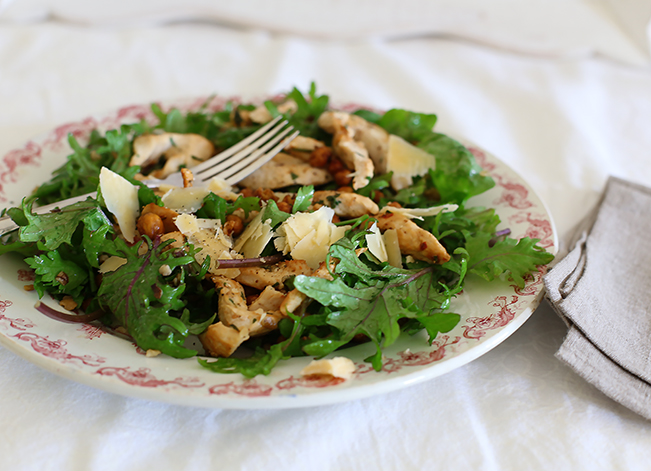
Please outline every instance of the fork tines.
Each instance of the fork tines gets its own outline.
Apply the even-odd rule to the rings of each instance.
[[[211,159],[192,168],[194,175],[203,182],[217,175],[224,179],[230,184],[235,184],[266,163],[285,147],[299,132],[297,131],[287,138],[282,140],[293,130],[293,126],[289,125],[287,120],[281,120],[283,116],[279,116],[242,141],[222,153],[219,159]]]

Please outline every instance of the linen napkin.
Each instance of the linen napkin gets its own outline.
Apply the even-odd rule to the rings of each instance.
[[[608,181],[600,202],[595,210],[579,225],[569,254],[554,266],[544,278],[548,298],[555,310],[568,325],[569,331],[556,356],[608,396],[651,421],[651,189],[622,179],[611,177]]]

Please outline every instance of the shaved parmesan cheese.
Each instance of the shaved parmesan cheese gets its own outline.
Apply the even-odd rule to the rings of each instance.
[[[232,242],[229,237],[225,235],[221,229],[221,225],[212,224],[212,227],[206,228],[200,227],[203,225],[209,225],[205,222],[213,220],[199,219],[190,214],[181,214],[176,217],[174,222],[181,233],[186,237],[188,242],[201,249],[195,256],[198,263],[203,263],[209,255],[210,257],[210,263],[209,272],[216,275],[222,275],[230,277],[235,277],[239,275],[240,271],[236,269],[219,269],[218,260],[227,260],[234,259],[231,252]]]
[[[365,236],[367,244],[369,250],[379,261],[384,262],[388,261],[388,257],[384,239],[376,223],[374,223],[369,230],[371,232]]]
[[[127,260],[124,258],[116,256],[112,256],[107,259],[100,265],[98,269],[99,273],[106,273],[111,272],[116,270],[123,265],[127,263]]]
[[[191,235],[195,233],[199,232],[200,228],[197,221],[196,217],[190,214],[180,214],[175,218],[174,222],[181,233],[187,236]]]
[[[262,221],[262,211],[254,217],[237,240],[233,249],[234,250],[243,254],[245,258],[254,258],[259,257],[262,252],[273,236],[273,231],[271,225],[266,221]]]
[[[434,169],[436,164],[436,160],[434,156],[418,148],[396,135],[390,135],[389,140],[387,158],[387,173],[392,171],[393,175],[391,181],[391,185],[395,190],[399,190],[412,185],[412,177],[426,174],[429,169]]]
[[[174,188],[167,192],[162,198],[164,205],[169,208],[174,210],[179,213],[193,213],[199,210],[203,204],[203,200],[211,191],[205,187],[189,187],[187,188]]]
[[[107,208],[116,218],[118,224],[123,235],[127,241],[133,242],[136,234],[136,220],[139,214],[138,188],[123,177],[105,167],[102,167],[99,178],[100,182],[100,190]]]
[[[225,199],[229,200],[233,200],[237,199],[238,195],[233,192],[233,188],[227,181],[222,178],[218,177],[214,177],[208,181],[207,188],[213,193]]]
[[[434,216],[442,212],[453,212],[458,209],[458,205],[454,204],[445,204],[440,206],[424,208],[407,208],[388,206],[384,207],[382,212],[387,211],[394,213],[400,214],[410,219],[421,219],[428,216]]]
[[[305,376],[310,375],[326,375],[347,380],[351,378],[356,368],[354,362],[348,358],[344,357],[334,357],[336,358],[328,359],[314,360],[304,368],[302,369],[300,373]]]
[[[296,213],[281,224],[277,231],[279,236],[274,242],[276,248],[286,254],[290,253],[293,259],[306,261],[311,268],[316,269],[325,259],[330,245],[342,238],[350,226],[337,227],[331,222],[335,211],[331,208],[324,206],[312,213]]]
[[[402,268],[402,257],[399,245],[398,235],[396,229],[389,229],[384,232],[383,236],[388,259],[388,263],[392,266],[398,268]]]

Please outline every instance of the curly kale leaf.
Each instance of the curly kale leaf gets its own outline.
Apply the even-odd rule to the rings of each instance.
[[[449,331],[460,319],[455,315],[446,321],[457,319],[456,322],[436,322],[431,316],[444,310],[449,306],[450,299],[460,292],[465,270],[465,262],[463,257],[457,262],[460,266],[456,280],[449,286],[441,281],[441,267],[433,266],[411,270],[401,269],[385,265],[379,270],[357,258],[353,243],[347,239],[342,239],[331,247],[330,256],[339,260],[334,271],[335,278],[331,280],[300,275],[295,278],[294,287],[330,310],[326,322],[339,332],[339,339],[319,339],[303,347],[307,354],[325,354],[351,341],[357,334],[362,333],[369,337],[377,346],[377,353],[373,359],[373,366],[377,369],[381,368],[381,349],[393,343],[401,333],[399,320],[403,318],[423,320],[422,326],[426,327],[432,339],[440,331]]]
[[[525,286],[525,276],[536,270],[537,266],[547,264],[553,260],[554,256],[535,244],[540,240],[526,237],[519,240],[508,238],[491,244],[492,234],[482,232],[473,236],[467,235],[466,249],[469,255],[468,271],[478,275],[488,281],[492,281],[504,275],[514,282],[521,288]]]
[[[184,308],[187,301],[181,298],[186,287],[185,283],[176,284],[171,280],[164,279],[162,273],[188,270],[188,266],[195,261],[191,253],[178,253],[168,247],[169,241],[162,244],[158,238],[149,244],[147,252],[143,256],[138,255],[139,244],[131,248],[123,241],[119,239],[115,241],[119,252],[126,258],[127,262],[116,270],[105,274],[98,292],[100,305],[113,313],[120,324],[124,326],[140,348],[158,350],[173,357],[185,358],[197,355],[196,351],[184,347],[183,343],[189,334],[192,327],[187,320],[187,315],[183,319],[170,315],[171,312],[179,312]]]
[[[71,260],[62,257],[59,251],[49,251],[49,252],[29,258],[24,260],[35,272],[36,276],[34,282],[35,288],[41,298],[47,291],[56,294],[70,295],[80,304],[82,300],[82,294],[89,277],[89,272],[86,268]]]
[[[117,130],[108,131],[104,136],[96,130],[92,131],[87,144],[83,147],[71,133],[68,137],[68,142],[73,152],[67,157],[66,163],[54,171],[52,179],[38,187],[34,194],[41,204],[52,203],[63,199],[88,193],[95,191],[99,183],[99,173],[102,167],[106,167],[131,180],[140,169],[137,165],[129,168],[128,164],[132,153],[132,141],[135,136],[148,132],[150,127],[142,121],[134,124],[123,125]]]
[[[20,238],[22,242],[41,242],[46,250],[53,250],[64,244],[71,244],[74,235],[80,223],[83,223],[85,228],[90,231],[95,231],[102,227],[110,227],[111,223],[100,207],[96,200],[90,198],[85,201],[79,202],[62,208],[58,211],[39,215],[32,212],[33,199],[23,200],[22,209],[28,224],[20,227]]]

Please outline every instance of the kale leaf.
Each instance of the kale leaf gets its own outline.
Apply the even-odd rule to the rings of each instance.
[[[105,274],[98,291],[99,302],[102,307],[113,313],[119,323],[127,329],[140,348],[157,350],[177,358],[185,358],[197,355],[196,351],[183,346],[192,326],[180,318],[169,314],[174,311],[180,312],[188,301],[181,298],[186,288],[186,283],[175,284],[173,275],[171,280],[164,279],[162,273],[179,271],[184,273],[194,261],[191,249],[187,252],[171,250],[168,246],[172,241],[161,243],[158,238],[148,244],[146,253],[142,256],[137,253],[141,243],[130,248],[122,239],[116,239],[117,250],[128,261],[116,270]]]
[[[554,256],[535,244],[540,240],[526,237],[519,240],[508,238],[498,241],[491,245],[492,235],[482,232],[473,236],[467,235],[466,249],[469,255],[468,271],[478,275],[486,280],[491,281],[505,274],[521,288],[525,286],[525,276],[536,270],[536,266],[544,265],[552,261]]]
[[[319,339],[302,347],[307,354],[325,354],[348,343],[358,334],[362,333],[374,342],[378,352],[373,358],[373,366],[377,369],[381,368],[381,349],[393,343],[401,332],[399,320],[405,318],[424,320],[423,327],[428,328],[431,337],[436,335],[435,331],[450,331],[457,323],[443,323],[432,320],[431,315],[444,311],[449,305],[450,299],[460,292],[465,272],[465,259],[459,258],[459,276],[449,286],[441,282],[441,268],[431,265],[424,268],[409,270],[392,267],[386,264],[379,270],[357,257],[353,240],[344,238],[331,246],[329,257],[338,260],[332,280],[301,275],[295,278],[294,287],[330,310],[325,322],[337,330],[338,336],[337,341]],[[452,316],[458,322],[460,318]]]

